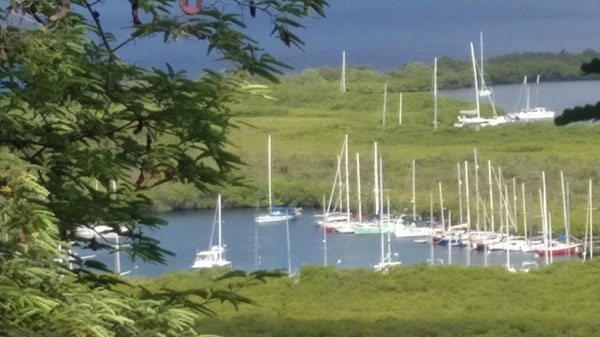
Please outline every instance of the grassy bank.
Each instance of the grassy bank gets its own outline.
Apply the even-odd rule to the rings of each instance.
[[[297,277],[276,279],[246,288],[242,293],[258,303],[254,306],[242,306],[237,312],[227,304],[215,306],[219,316],[210,317],[198,322],[197,329],[201,332],[233,337],[238,336],[434,336],[545,336],[596,336],[600,334],[600,325],[596,318],[600,308],[599,299],[600,285],[597,281],[600,276],[600,262],[560,264],[523,274],[512,274],[501,268],[444,266],[436,267],[417,266],[398,268],[386,275],[367,270],[339,270],[331,268],[305,267]],[[150,287],[167,286],[183,290],[207,285],[216,272],[174,273],[146,283]]]

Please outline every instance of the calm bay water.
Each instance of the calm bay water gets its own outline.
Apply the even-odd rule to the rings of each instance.
[[[226,258],[231,261],[233,268],[254,271],[257,260],[259,269],[287,269],[286,228],[285,223],[266,225],[256,225],[254,221],[255,211],[250,209],[224,209],[223,214],[223,239],[226,246]],[[140,261],[133,262],[124,256],[121,261],[123,271],[130,270],[133,275],[157,276],[175,270],[190,270],[197,251],[208,249],[214,214],[211,210],[176,212],[159,215],[170,224],[159,231],[154,232],[152,236],[160,240],[162,247],[172,251],[177,255],[167,257],[167,265],[144,264]],[[380,235],[358,235],[333,233],[327,235],[327,263],[342,268],[370,268],[380,261]],[[323,231],[318,227],[312,210],[305,210],[304,214],[296,220],[289,222],[292,271],[296,272],[304,265],[323,265]],[[391,235],[392,250],[395,260],[402,261],[403,265],[426,263],[430,256],[430,245],[422,243],[416,243],[411,239],[398,239]],[[512,252],[511,263],[518,270],[524,260],[536,260],[540,265],[544,262],[531,253]],[[452,247],[452,264],[466,265],[468,251],[461,247]],[[448,247],[434,245],[435,264],[448,263]],[[489,265],[506,265],[506,256],[504,252],[490,252],[488,256]],[[484,265],[484,252],[471,251],[471,265]],[[112,269],[114,257],[103,253],[97,257]],[[257,252],[254,243],[257,238],[258,244]]]
[[[571,108],[588,104],[594,104],[600,100],[600,81],[568,81],[564,82],[552,82],[540,83],[539,89],[538,106],[543,106],[550,110],[560,114],[567,108]],[[500,85],[496,86],[492,85],[496,104],[504,108],[506,112],[513,112],[515,110],[521,89],[521,84]],[[438,93],[444,96],[475,101],[475,94],[473,88],[461,88],[463,89],[446,90],[442,90]],[[536,84],[530,84],[530,98],[531,106],[534,106],[536,94]],[[489,103],[486,98],[482,103]]]

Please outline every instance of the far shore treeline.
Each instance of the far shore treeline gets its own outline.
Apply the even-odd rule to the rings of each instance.
[[[484,60],[485,81],[494,85],[503,84],[522,83],[524,76],[528,76],[528,83],[534,83],[538,74],[541,82],[598,79],[600,76],[594,75],[585,75],[581,70],[582,63],[589,62],[594,58],[600,57],[600,53],[592,49],[588,49],[580,53],[570,53],[565,51],[558,53],[513,53]],[[407,63],[392,71],[386,72],[381,72],[369,67],[355,66],[348,60],[347,81],[349,86],[354,85],[354,90],[366,90],[364,86],[375,82],[380,83],[387,82],[389,91],[396,92],[430,91],[432,83],[433,61],[428,62],[413,62]],[[470,59],[460,59],[443,56],[438,59],[438,89],[453,89],[473,86],[472,64]],[[340,78],[340,68],[328,67],[323,67],[306,71],[316,71],[326,81],[338,82]],[[476,56],[479,68],[481,67],[479,56]],[[376,91],[382,90],[377,86]]]

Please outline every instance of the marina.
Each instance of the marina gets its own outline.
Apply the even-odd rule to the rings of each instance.
[[[325,265],[343,268],[371,268],[380,262],[380,235],[359,235],[332,233],[327,235],[327,261],[324,261],[323,230],[317,226],[315,215],[321,213],[321,209],[307,210],[295,220],[289,222],[290,234],[291,269],[296,273],[303,265]],[[287,270],[286,237],[285,223],[266,225],[257,225],[254,221],[255,209],[225,209],[223,213],[223,242],[225,243],[226,257],[231,263],[231,268],[251,271],[258,269],[278,269]],[[158,276],[176,270],[189,270],[197,250],[206,246],[209,242],[214,214],[214,210],[200,210],[167,213],[158,215],[169,222],[168,226],[154,232],[152,236],[160,241],[163,247],[173,252],[176,256],[166,256],[166,264],[145,264],[140,261],[121,260],[121,268],[132,271],[131,276]],[[411,238],[397,238],[391,234],[392,254],[395,259],[402,262],[402,266],[430,263],[430,246],[428,242]],[[461,247],[452,246],[450,251],[452,264],[466,265],[469,258],[471,265],[485,266],[485,252]],[[544,259],[537,257],[536,253],[522,252],[511,252],[510,260],[515,269],[521,269],[524,264],[535,263],[540,266],[544,266]],[[435,264],[447,264],[449,259],[449,247],[435,244],[433,247]],[[488,252],[488,265],[504,267],[506,263],[506,251]],[[105,263],[112,269],[114,257],[103,252],[97,255],[97,259]],[[570,259],[566,256],[555,256],[554,261]],[[255,247],[255,232],[259,246]],[[571,259],[579,259],[574,254]]]

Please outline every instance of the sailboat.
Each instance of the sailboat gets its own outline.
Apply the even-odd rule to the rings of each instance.
[[[395,223],[392,223],[388,213],[387,218],[383,213],[383,181],[382,176],[383,172],[382,167],[382,159],[378,155],[378,145],[376,141],[374,144],[374,186],[375,208],[375,219],[372,221],[353,224],[353,228],[354,234],[377,234],[393,232],[396,226]]]
[[[200,269],[216,267],[227,267],[231,265],[231,262],[226,260],[224,256],[225,247],[222,242],[222,232],[221,209],[221,195],[219,194],[217,199],[216,222],[218,225],[218,245],[212,245],[212,237],[214,233],[214,222],[213,225],[213,233],[211,234],[211,238],[209,246],[209,250],[198,252],[196,255],[194,263],[191,268],[194,269]]]
[[[348,156],[348,135],[346,135],[342,146],[341,154],[337,156],[337,169],[328,205],[324,205],[324,213],[318,223],[321,226],[328,232],[335,232],[349,234],[354,233],[352,225],[355,221],[354,215],[350,211],[349,167]],[[342,157],[345,164],[345,183],[342,182]],[[338,198],[336,202],[332,204],[336,188],[338,188]],[[360,166],[357,166],[358,185],[360,190],[360,176],[358,170]],[[345,212],[343,204],[345,199],[346,205]],[[358,160],[358,153],[357,156],[357,165],[359,165]],[[345,191],[345,198],[344,198],[344,189]]]
[[[268,137],[268,182],[269,206],[267,214],[260,214],[255,217],[255,221],[259,223],[280,222],[288,220],[294,220],[299,214],[299,210],[292,207],[277,207],[273,206],[272,199],[272,185],[271,152],[271,134]]]
[[[527,82],[527,76],[524,77],[524,79],[521,90],[521,96],[525,96],[525,100],[524,104],[519,111],[512,112],[507,114],[507,118],[512,122],[528,122],[550,120],[554,119],[556,112],[548,110],[544,107],[538,106],[537,98],[539,91],[539,80],[541,76],[537,75],[536,84],[536,98],[533,109],[530,105],[530,93],[529,86]]]
[[[384,231],[380,229],[381,247],[380,245],[381,251],[380,262],[374,266],[374,270],[386,272],[393,267],[397,267],[401,265],[401,261],[394,261],[391,249],[391,234],[389,230],[387,233],[387,253],[384,244]],[[389,200],[388,196],[387,204],[388,214],[387,218],[389,223],[390,214]],[[380,174],[380,191],[384,190],[383,189],[382,182],[382,174]],[[380,213],[383,214],[383,201],[380,201]],[[382,227],[383,219],[379,218],[379,226]],[[380,171],[382,166],[380,163]]]
[[[411,238],[426,237],[430,237],[432,233],[432,229],[429,227],[417,227],[416,200],[416,167],[415,160],[412,160],[412,194],[411,203],[413,207],[412,214],[412,221],[406,220],[408,216],[402,214],[400,217],[403,221],[397,224],[394,231],[394,235],[398,238]]]
[[[481,34],[481,64],[479,71],[480,79],[478,79],[477,62],[476,64],[473,42],[470,43],[471,54],[474,82],[476,105],[476,110],[461,110],[457,122],[453,125],[456,127],[461,127],[469,125],[485,127],[486,126],[494,126],[507,123],[508,119],[504,116],[497,116],[494,103],[492,97],[493,93],[492,90],[485,85],[483,70],[483,39]],[[481,117],[480,101],[480,97],[488,97],[493,110],[493,118],[485,118]]]

